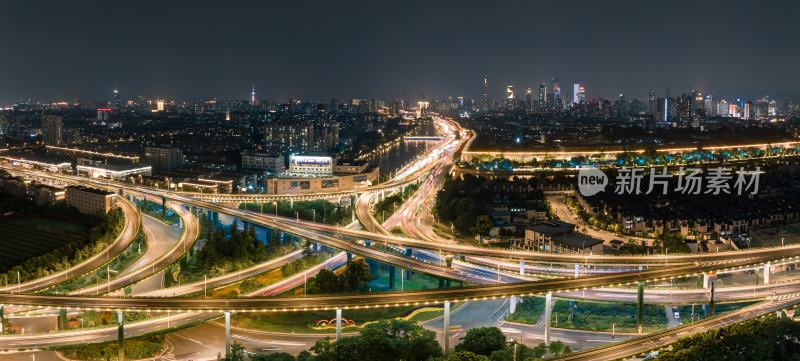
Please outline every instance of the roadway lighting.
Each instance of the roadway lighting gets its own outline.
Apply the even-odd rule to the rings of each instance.
[[[273,204],[275,208],[275,216],[279,215],[278,214],[278,206],[277,202],[273,202]]]

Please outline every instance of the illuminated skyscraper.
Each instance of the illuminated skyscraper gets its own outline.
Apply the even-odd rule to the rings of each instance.
[[[44,144],[49,145],[57,145],[61,144],[62,140],[62,117],[55,115],[47,115],[42,118],[42,131],[43,137],[42,137]]]
[[[722,99],[718,104],[717,111],[717,115],[722,117],[726,117],[730,116],[729,109],[729,104],[726,100]]]
[[[525,98],[527,111],[533,111],[533,107],[532,88],[529,87],[525,89]]]
[[[575,83],[573,86],[573,103],[576,104],[586,103],[585,87],[584,85],[579,83]]]
[[[552,80],[552,107],[555,109],[562,109],[563,107],[560,90],[560,85],[557,77],[553,77]]]
[[[489,95],[488,78],[484,75],[484,80],[482,85],[481,102],[480,107],[484,110],[488,110],[489,108]]]
[[[113,100],[112,105],[113,109],[117,110],[120,109],[120,95],[118,90],[114,88],[113,93]]]
[[[715,109],[713,100],[712,95],[706,95],[703,102],[703,108],[706,116],[709,117],[716,116],[716,109]]]
[[[539,112],[543,112],[546,110],[547,100],[547,92],[546,90],[547,88],[545,83],[541,83],[539,87],[538,100],[538,108]]]
[[[514,87],[513,85],[507,85],[506,98],[508,100],[515,100]]]
[[[251,92],[251,96],[250,101],[252,106],[256,106],[256,94],[254,84],[253,84]]]
[[[649,93],[648,102],[648,114],[653,114],[657,113],[657,100],[655,90],[650,89]]]

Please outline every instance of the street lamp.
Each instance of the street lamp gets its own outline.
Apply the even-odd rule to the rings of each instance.
[[[279,215],[278,214],[278,206],[277,202],[273,202],[273,204],[275,208],[275,216]]]

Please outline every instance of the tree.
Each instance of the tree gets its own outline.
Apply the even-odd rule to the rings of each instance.
[[[492,352],[503,349],[506,344],[506,337],[498,327],[480,327],[478,328],[474,328],[469,330],[463,340],[455,349],[457,351],[468,351],[480,355],[488,356],[492,354]]]
[[[219,354],[217,360],[220,361],[246,361],[244,348],[238,343],[234,342],[231,346],[231,350],[229,354],[224,357]]]
[[[370,361],[423,361],[441,356],[442,352],[434,332],[425,329],[410,321],[392,319],[366,325],[358,336],[344,338],[333,344],[329,338],[318,340],[310,350],[316,355],[315,361],[330,361],[347,360]]]
[[[360,259],[350,262],[345,271],[342,275],[340,283],[346,291],[355,291],[364,289],[372,277],[370,273],[369,265],[362,259]]]
[[[562,354],[566,354],[571,353],[571,351],[570,347],[561,341],[552,341],[549,347],[550,352],[551,352],[557,356]]]
[[[332,271],[326,269],[322,269],[316,276],[311,279],[309,293],[317,294],[320,293],[331,293],[335,292],[340,291],[341,287],[340,286],[339,279],[336,274]]]
[[[251,354],[250,359],[252,361],[294,361],[297,359],[290,354],[283,352],[277,352],[279,353],[268,354],[270,355]]]
[[[482,215],[477,217],[475,226],[474,227],[474,233],[486,235],[490,231],[493,226],[493,221],[490,215]]]
[[[489,358],[483,355],[476,355],[475,353],[467,351],[458,351],[449,355],[444,361],[489,361]]]

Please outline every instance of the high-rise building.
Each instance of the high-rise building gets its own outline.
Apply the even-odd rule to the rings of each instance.
[[[729,110],[728,112],[730,117],[737,118],[741,118],[741,109],[738,103],[732,103],[730,104],[729,105]]]
[[[119,110],[121,106],[119,90],[115,89],[113,91],[113,97],[112,108],[116,110]]]
[[[256,106],[256,95],[254,83],[252,86],[250,96],[251,94],[250,101],[251,106]]]
[[[545,83],[541,83],[539,87],[538,100],[538,106],[539,112],[543,112],[546,110],[547,102],[547,87]]]
[[[657,101],[656,94],[655,90],[651,89],[649,92],[648,101],[648,109],[647,113],[652,115],[656,113],[657,113]]]
[[[743,110],[743,118],[746,120],[750,120],[755,119],[753,102],[751,101],[746,101]]]
[[[10,125],[9,119],[7,115],[4,113],[0,111],[0,140],[4,137],[8,136]]]
[[[485,75],[484,80],[482,86],[481,105],[480,105],[483,110],[488,110],[489,108],[489,92],[488,79]]]
[[[723,117],[729,117],[730,115],[729,110],[730,112],[729,104],[725,99],[721,99],[717,107],[717,115]]]
[[[145,147],[145,152],[144,157],[149,163],[154,171],[172,171],[181,168],[183,164],[183,153],[179,148],[173,147]]]
[[[553,108],[558,110],[563,109],[563,105],[561,97],[560,86],[559,82],[557,77],[552,77],[552,96],[551,105]]]
[[[585,87],[584,85],[579,83],[575,83],[573,86],[573,103],[576,104],[586,103]]]
[[[44,144],[51,145],[58,145],[62,143],[63,131],[63,127],[62,120],[61,116],[53,115],[45,115],[42,119],[43,140]]]
[[[507,85],[506,95],[506,99],[509,100],[514,100],[515,98],[514,90],[514,86],[512,85]]]
[[[526,109],[529,112],[533,110],[533,107],[532,88],[529,87],[525,89],[525,93]]]
[[[709,117],[715,116],[716,114],[712,95],[706,95],[703,101],[703,108],[706,116]]]
[[[101,125],[104,125],[109,123],[110,114],[112,110],[113,109],[107,108],[97,108],[96,122]]]
[[[756,119],[760,121],[764,121],[768,120],[769,116],[769,101],[766,97],[762,97],[756,101],[755,108],[755,115]]]

